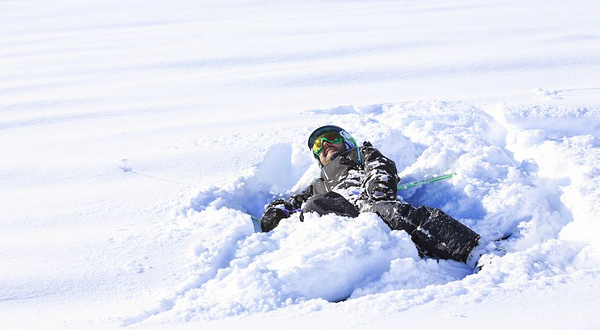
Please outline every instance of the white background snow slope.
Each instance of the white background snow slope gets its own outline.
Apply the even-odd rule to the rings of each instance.
[[[397,1],[133,0],[0,1],[0,329],[108,328],[173,329],[268,329],[283,326],[292,329],[471,329],[599,329],[600,321],[600,2],[593,0],[554,1],[414,0]],[[501,245],[506,252],[476,274],[461,263],[420,259],[406,232],[390,231],[376,215],[365,213],[355,219],[309,216],[302,224],[294,215],[270,233],[257,233],[250,215],[260,216],[264,205],[276,196],[287,196],[308,184],[319,173],[304,143],[308,133],[322,123],[344,126],[358,141],[368,140],[396,162],[404,183],[456,171],[454,179],[403,191],[398,195],[412,204],[439,207],[481,234],[483,245],[512,233]]]

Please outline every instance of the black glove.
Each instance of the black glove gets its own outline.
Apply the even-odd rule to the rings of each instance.
[[[277,208],[269,208],[263,215],[261,218],[261,228],[262,232],[267,232],[273,230],[279,223],[282,219],[290,217],[288,213],[281,209]]]
[[[266,206],[266,210],[261,219],[261,229],[264,233],[272,230],[278,225],[281,220],[290,216],[290,212],[293,211],[293,205],[287,201],[283,199],[277,199],[270,203]]]

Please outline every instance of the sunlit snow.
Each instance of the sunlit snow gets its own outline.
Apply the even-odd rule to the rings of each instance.
[[[481,0],[381,1],[249,1],[132,0],[56,1],[0,1],[0,203],[0,326],[4,329],[104,328],[177,329],[320,329],[531,329],[598,328],[600,321],[595,310],[600,301],[600,3],[596,1],[485,1]],[[391,231],[377,215],[365,212],[357,218],[307,215],[302,223],[295,214],[269,233],[261,233],[256,221],[269,201],[299,192],[320,173],[306,145],[307,134],[324,123],[344,127],[358,142],[368,141],[396,162],[403,183],[455,172],[454,178],[400,191],[398,196],[413,205],[439,207],[480,234],[483,244],[497,244],[503,253],[477,273],[460,262],[420,258],[409,236],[404,231]]]

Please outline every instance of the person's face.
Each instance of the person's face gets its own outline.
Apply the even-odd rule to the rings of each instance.
[[[319,159],[322,165],[324,166],[330,163],[336,155],[345,150],[345,147],[343,142],[339,143],[329,143],[328,141],[324,141],[323,144],[323,149],[319,155]]]

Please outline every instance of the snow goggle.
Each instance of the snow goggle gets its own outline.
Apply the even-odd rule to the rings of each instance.
[[[327,142],[331,144],[335,144],[342,143],[344,140],[340,133],[336,132],[327,132],[317,137],[312,147],[312,151],[314,155],[318,156],[322,151],[324,142]]]

